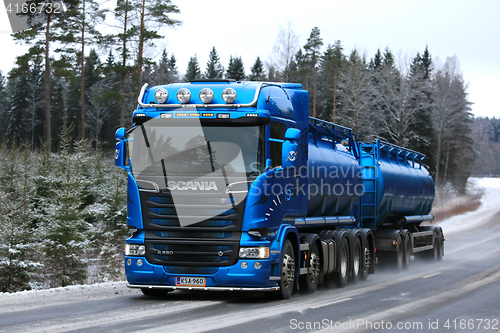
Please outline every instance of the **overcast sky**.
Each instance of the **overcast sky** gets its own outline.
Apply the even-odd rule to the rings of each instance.
[[[166,39],[157,43],[159,51],[151,55],[158,55],[164,47],[177,58],[179,71],[184,74],[190,56],[197,54],[202,71],[204,71],[210,49],[215,46],[226,68],[230,55],[242,57],[248,71],[258,55],[266,62],[271,53],[280,26],[286,26],[288,21],[292,22],[293,29],[299,38],[299,44],[303,47],[312,28],[318,26],[325,45],[340,40],[347,54],[354,48],[366,53],[370,59],[378,49],[389,47],[396,57],[407,59],[424,50],[428,46],[434,60],[444,62],[447,57],[456,55],[465,80],[468,84],[469,100],[474,103],[471,108],[476,116],[500,116],[500,109],[497,97],[500,91],[500,0],[441,0],[437,1],[373,0],[329,1],[263,0],[241,1],[213,0],[172,0],[181,9],[181,14],[172,16],[184,22],[179,28],[165,30]],[[10,29],[4,7],[0,5],[0,41],[2,48],[0,55],[0,70],[5,74],[12,68],[16,57],[24,52],[24,48],[15,44],[8,33]]]

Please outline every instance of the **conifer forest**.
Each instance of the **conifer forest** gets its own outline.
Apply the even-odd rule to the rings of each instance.
[[[404,60],[398,57],[387,46],[370,55],[357,50],[347,51],[340,40],[324,41],[319,27],[312,28],[304,45],[300,45],[291,25],[277,30],[274,47],[265,58],[247,59],[231,55],[227,64],[222,64],[216,45],[210,50],[207,64],[199,64],[195,45],[186,68],[178,68],[174,50],[156,50],[161,56],[155,59],[147,57],[154,43],[182,22],[182,14],[172,0],[118,0],[108,9],[102,9],[95,0],[64,0],[68,10],[60,15],[45,13],[24,14],[31,23],[31,28],[12,34],[13,39],[28,47],[27,53],[18,56],[15,66],[7,73],[0,72],[0,293],[123,279],[122,256],[124,240],[127,236],[126,213],[126,173],[114,166],[115,130],[120,127],[130,128],[139,90],[144,83],[154,85],[199,79],[227,79],[281,82],[299,82],[309,92],[311,116],[353,128],[360,141],[379,139],[415,150],[426,155],[424,162],[438,186],[450,186],[460,193],[464,192],[467,179],[472,176],[500,176],[500,119],[474,118],[471,112],[472,105],[456,56],[435,62],[431,50],[424,45],[421,51]],[[109,26],[107,18],[112,17],[115,25]]]

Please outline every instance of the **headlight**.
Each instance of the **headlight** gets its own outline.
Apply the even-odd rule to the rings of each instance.
[[[177,93],[177,99],[183,104],[185,104],[189,102],[191,98],[191,92],[186,88],[181,88]]]
[[[208,88],[205,88],[201,90],[199,96],[202,102],[205,104],[211,103],[213,99],[214,95],[213,91],[212,90]]]
[[[239,253],[239,257],[241,258],[254,259],[268,259],[269,257],[269,248],[267,247],[252,247],[248,248],[240,248]]]
[[[229,104],[233,103],[236,99],[237,95],[235,90],[231,88],[226,88],[222,93],[222,97],[224,101],[228,104]]]
[[[144,245],[132,244],[126,244],[125,247],[125,255],[130,256],[144,256],[145,254],[145,247]]]
[[[155,99],[158,103],[163,104],[168,98],[168,92],[167,90],[163,88],[160,88],[156,90],[155,95]]]

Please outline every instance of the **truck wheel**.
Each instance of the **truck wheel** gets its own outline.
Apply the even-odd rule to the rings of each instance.
[[[398,271],[402,270],[404,262],[404,245],[402,237],[400,233],[397,238],[396,244],[395,261],[395,267],[397,271]]]
[[[320,275],[320,257],[317,242],[313,242],[311,245],[311,249],[308,252],[308,264],[305,266],[309,268],[309,274],[300,275],[299,280],[300,290],[306,293],[314,293],[317,288]]]
[[[411,256],[412,249],[410,235],[409,233],[406,233],[406,235],[404,238],[403,244],[404,246],[403,251],[404,255],[403,268],[404,270],[408,270],[410,266]]]
[[[398,233],[396,240],[396,247],[395,251],[381,251],[380,256],[382,262],[385,262],[386,267],[391,268],[399,272],[402,270],[404,262],[404,246],[402,234]]]
[[[372,254],[370,252],[367,241],[366,243],[365,241],[365,246],[362,247],[363,254],[362,261],[363,259],[362,265],[363,269],[361,270],[360,279],[363,280],[367,280],[369,273],[369,264],[371,260],[370,258]],[[368,261],[368,265],[367,263]]]
[[[146,296],[153,297],[162,297],[166,295],[169,291],[170,290],[162,289],[145,288],[141,288],[141,292]]]
[[[353,263],[352,272],[352,281],[355,283],[359,281],[361,273],[364,268],[364,264],[363,262],[364,258],[363,253],[361,247],[361,243],[359,237],[354,237],[353,240],[354,243],[352,257],[352,265]]]
[[[437,261],[442,261],[442,259],[444,255],[444,236],[442,230],[438,230],[438,250]]]
[[[434,229],[433,238],[433,247],[431,260],[434,261],[438,261],[440,250],[440,243],[438,235],[438,230],[436,229],[438,228]]]
[[[284,244],[282,251],[281,262],[281,278],[279,282],[280,290],[278,296],[282,299],[288,299],[291,295],[294,287],[294,283],[296,276],[296,266],[295,255],[291,241],[287,239]]]
[[[339,269],[337,276],[337,280],[339,287],[344,287],[347,285],[349,274],[349,248],[348,243],[346,237],[342,237],[340,241],[338,251],[337,262]]]
[[[362,261],[363,259],[362,266],[363,268],[361,272],[360,279],[363,280],[367,280],[369,274],[373,274],[374,272],[375,258],[374,260],[375,255],[374,250],[372,247],[372,237],[371,230],[367,229],[362,229],[362,250],[363,256]]]

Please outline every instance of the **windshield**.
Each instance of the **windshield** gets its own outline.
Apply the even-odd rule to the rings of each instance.
[[[134,176],[141,174],[154,175],[206,175],[221,169],[228,175],[241,175],[260,174],[263,170],[265,165],[264,156],[264,126],[226,127],[201,125],[198,119],[186,122],[166,121],[162,119],[151,119],[133,130],[129,136],[128,152],[131,159],[131,165]]]

